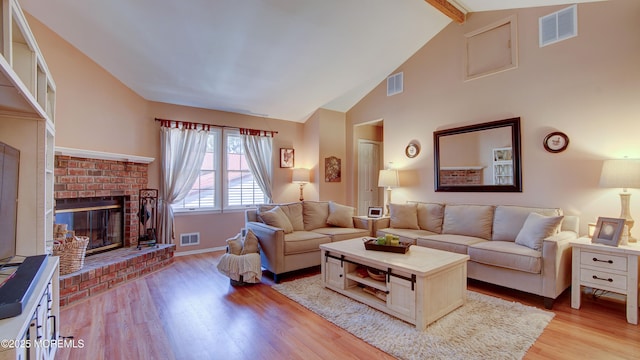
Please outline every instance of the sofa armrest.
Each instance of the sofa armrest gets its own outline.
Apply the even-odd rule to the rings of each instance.
[[[357,228],[369,230],[370,233],[371,231],[371,223],[368,218],[360,216],[353,216],[352,218],[354,227]]]
[[[255,234],[259,241],[262,259],[262,266],[273,273],[276,274],[282,273],[284,268],[284,230],[279,228],[275,227],[259,222],[247,222],[246,225],[247,229],[252,231]]]
[[[543,296],[554,299],[562,293],[567,288],[571,285],[571,248],[570,241],[577,238],[578,234],[572,231],[563,231],[544,239],[543,244],[542,255],[543,259],[542,270],[543,281],[542,285]]]

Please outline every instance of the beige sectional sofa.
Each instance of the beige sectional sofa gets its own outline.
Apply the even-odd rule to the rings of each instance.
[[[245,224],[247,229],[252,231],[257,237],[260,243],[262,267],[274,274],[274,281],[278,282],[281,274],[296,270],[320,265],[321,259],[319,245],[326,243],[371,235],[366,220],[354,217],[356,209],[333,202],[303,201],[294,203],[262,205],[256,209],[250,209],[245,212]]]
[[[417,202],[410,202],[406,204],[390,204],[390,218],[382,219],[377,222],[377,236],[389,233],[400,236],[403,241],[426,247],[470,255],[468,266],[468,277],[542,296],[546,307],[551,308],[555,299],[571,284],[571,249],[569,241],[578,237],[578,218],[574,216],[563,216],[562,210],[557,208],[543,208],[501,205],[496,206],[486,205],[445,204]]]

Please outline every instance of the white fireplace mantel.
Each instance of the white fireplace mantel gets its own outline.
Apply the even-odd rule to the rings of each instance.
[[[60,147],[56,146],[55,149],[55,154],[60,155],[84,158],[92,159],[107,160],[129,162],[147,164],[153,162],[156,158],[124,154],[104,152],[99,151],[75,149],[73,148]]]

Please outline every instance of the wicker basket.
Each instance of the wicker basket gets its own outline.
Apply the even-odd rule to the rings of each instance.
[[[78,271],[84,266],[84,262],[86,250],[89,241],[89,237],[85,236],[75,236],[64,241],[59,241],[53,244],[53,256],[60,256],[59,264],[60,270],[60,275],[63,275]]]

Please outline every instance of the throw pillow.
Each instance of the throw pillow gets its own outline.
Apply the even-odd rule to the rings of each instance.
[[[320,228],[326,227],[329,210],[328,202],[303,201],[303,212],[304,230],[308,231]]]
[[[355,208],[348,206],[343,205],[330,201],[329,204],[329,215],[327,219],[327,224],[340,227],[347,228],[353,228],[353,217],[355,214]]]
[[[555,234],[564,217],[562,216],[547,217],[534,212],[533,212],[528,215],[522,228],[515,239],[515,243],[521,245],[540,251],[542,248],[543,239]]]
[[[426,230],[437,233],[442,233],[442,228],[444,213],[444,205],[436,203],[417,203],[417,210],[418,224],[420,229]]]
[[[259,245],[258,240],[256,236],[253,232],[253,231],[249,229],[245,237],[241,254],[243,255],[245,254],[258,253],[259,251]]]
[[[285,234],[293,232],[293,227],[286,215],[280,207],[277,206],[272,209],[268,211],[258,214],[265,224],[282,229],[283,229]]]
[[[390,218],[390,228],[415,229],[419,229],[418,222],[417,210],[417,206],[415,203],[403,204],[396,204],[393,203],[389,204]]]
[[[235,237],[227,239],[226,241],[228,248],[228,253],[235,255],[240,255],[242,251],[242,247],[243,247],[240,233],[238,233]]]

